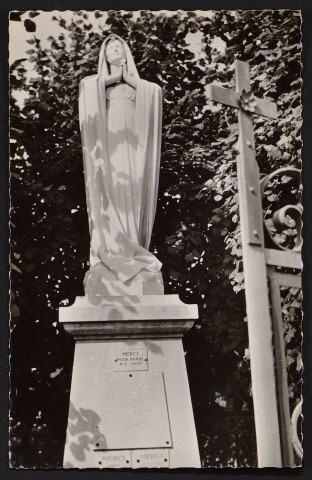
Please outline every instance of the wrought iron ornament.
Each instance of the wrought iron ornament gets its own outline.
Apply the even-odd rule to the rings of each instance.
[[[281,250],[287,251],[300,252],[302,247],[301,226],[302,206],[299,204],[289,204],[277,209],[273,214],[270,222],[264,218],[264,224],[266,231],[274,245]],[[300,182],[300,170],[292,167],[285,167],[277,170],[270,174],[265,176],[261,181],[261,191],[263,197],[264,195],[266,186],[276,178],[284,176],[295,178]],[[295,238],[293,245],[289,245],[289,241],[282,245],[277,235],[274,234],[273,229],[278,233],[289,230],[294,230],[293,235]]]

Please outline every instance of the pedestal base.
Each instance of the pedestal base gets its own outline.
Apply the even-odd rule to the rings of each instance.
[[[191,327],[197,315],[197,306],[183,304],[176,295],[147,295],[132,297],[103,297],[100,305],[92,306],[85,297],[79,298],[72,307],[60,308],[60,322],[76,337],[76,341],[64,462],[64,468],[120,468],[161,467],[168,468],[201,467],[182,343],[182,334]]]

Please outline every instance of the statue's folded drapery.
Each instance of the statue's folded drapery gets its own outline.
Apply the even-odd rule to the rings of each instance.
[[[82,143],[90,237],[90,268],[85,277],[85,286],[98,284],[108,278],[115,278],[125,284],[144,272],[143,276],[150,272],[159,275],[161,264],[152,253],[148,251],[156,209],[160,158],[162,99],[160,86],[139,78],[129,48],[125,45],[129,73],[136,77],[136,91],[127,84],[118,84],[112,87],[106,87],[104,78],[107,70],[104,44],[101,50],[99,66],[99,74],[84,78],[80,83],[79,113]]]

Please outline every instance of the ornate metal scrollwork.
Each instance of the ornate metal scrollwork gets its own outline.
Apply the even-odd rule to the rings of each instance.
[[[302,399],[296,406],[293,412],[291,419],[291,439],[293,446],[294,449],[297,455],[300,459],[303,457],[303,450],[302,445],[299,439],[297,431],[299,418],[302,413]]]
[[[276,247],[282,250],[290,250],[298,253],[301,249],[302,244],[301,231],[301,221],[302,209],[301,205],[297,204],[295,205],[285,205],[275,211],[272,215],[268,222],[266,218],[264,218],[264,225],[269,237]],[[300,182],[300,170],[292,167],[288,167],[286,168],[281,168],[270,174],[265,176],[261,181],[261,187],[262,195],[264,196],[266,187],[278,177],[290,177],[296,179]],[[289,230],[295,230],[294,243],[290,248],[288,245],[282,245],[276,234]]]

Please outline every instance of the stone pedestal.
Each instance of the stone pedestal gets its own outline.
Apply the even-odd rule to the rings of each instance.
[[[200,461],[182,342],[182,334],[190,329],[197,314],[197,306],[183,304],[176,295],[134,295],[130,296],[93,297],[92,303],[87,297],[77,297],[74,306],[60,308],[60,321],[68,332],[74,335],[76,340],[64,461],[64,468],[121,468],[158,467],[170,468],[191,467],[200,468]]]

